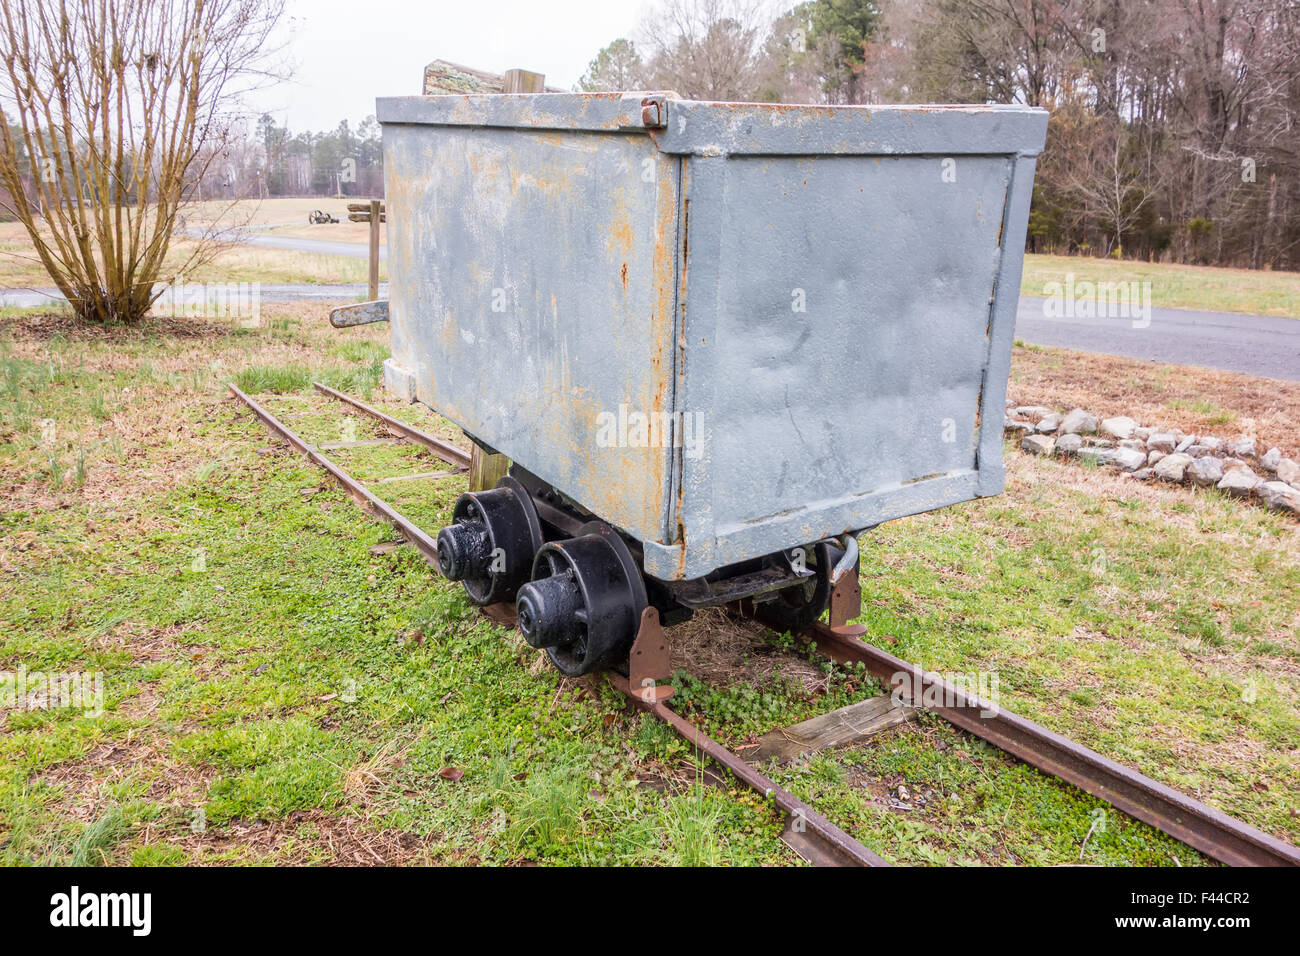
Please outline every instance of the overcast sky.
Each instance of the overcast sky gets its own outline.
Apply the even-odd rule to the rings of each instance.
[[[376,96],[420,94],[424,65],[437,58],[495,73],[519,67],[546,74],[547,84],[568,89],[578,80],[595,54],[612,40],[629,35],[651,4],[646,0],[350,0],[289,0],[288,51],[296,71],[290,84],[254,93],[249,104],[258,111],[269,111],[294,134],[307,130],[320,131],[334,128],[344,117],[354,125],[373,111]]]

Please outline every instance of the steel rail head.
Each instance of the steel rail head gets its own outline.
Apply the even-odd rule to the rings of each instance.
[[[468,469],[472,460],[470,454],[417,428],[385,414],[360,400],[318,382],[312,382],[313,386],[318,392],[338,400],[382,422],[389,428],[406,438],[426,447],[442,460],[458,467]]]
[[[1131,816],[1149,824],[1218,861],[1237,866],[1300,866],[1300,849],[1236,819],[1029,720],[1000,708],[898,657],[818,622],[806,630],[802,636],[816,645],[817,652],[842,663],[862,663],[870,673],[891,685],[907,684],[914,703],[938,714],[954,725],[981,738],[1037,768],[1083,789]]]
[[[440,572],[437,556],[436,541],[393,507],[375,495],[346,471],[280,421],[268,410],[231,383],[227,383],[231,394],[251,409],[266,426],[326,471],[340,483],[359,506],[394,525],[407,541],[415,546],[427,563]]]
[[[781,839],[807,861],[817,866],[864,866],[879,867],[891,865],[752,766],[714,740],[692,723],[670,709],[647,688],[648,700],[640,690],[629,687],[626,680],[610,675],[611,682],[639,707],[665,722],[687,742],[733,774],[737,779],[775,804],[786,815],[787,821]]]

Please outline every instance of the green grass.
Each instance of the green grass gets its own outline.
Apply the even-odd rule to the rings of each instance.
[[[689,745],[598,681],[573,682],[542,666],[519,637],[488,622],[409,548],[371,550],[392,537],[301,456],[280,451],[260,422],[223,395],[232,377],[312,442],[340,441],[349,416],[309,387],[318,378],[357,393],[376,385],[384,331],[333,332],[274,313],[265,327],[197,341],[160,335],[118,340],[0,338],[0,474],[8,491],[0,522],[0,669],[102,672],[106,713],[97,719],[62,710],[8,710],[0,727],[0,862],[122,864],[393,862],[595,864],[791,864],[776,811],[757,793],[711,786]],[[864,616],[873,641],[932,670],[996,671],[1004,705],[1290,840],[1296,837],[1300,578],[1293,522],[1215,495],[1155,502],[1072,487],[1069,467],[1013,455],[1007,495],[884,526],[863,540]],[[885,857],[907,863],[1198,863],[1198,855],[941,723],[925,718],[852,747],[770,773]],[[773,639],[769,652],[791,666],[763,681],[678,678],[674,705],[726,743],[741,748],[761,734],[881,691],[859,672],[814,662],[815,683],[793,676],[807,661],[789,640]],[[383,495],[429,530],[446,522],[463,478],[377,485]],[[409,445],[337,450],[334,455],[365,479],[440,468]],[[385,410],[455,441],[464,437],[420,408],[387,402]],[[904,811],[888,804],[899,787],[928,798]],[[36,421],[55,420],[55,442],[43,444]],[[380,434],[368,421],[354,421],[357,439]],[[48,474],[52,454],[63,474],[56,487]]]
[[[1165,264],[1071,256],[1026,254],[1022,276],[1021,294],[1031,296],[1043,296],[1048,282],[1065,283],[1067,275],[1072,274],[1077,282],[1149,282],[1151,286],[1151,304],[1155,307],[1266,315],[1300,318],[1300,273]]]

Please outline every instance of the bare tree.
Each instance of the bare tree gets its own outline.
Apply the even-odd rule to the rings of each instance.
[[[275,34],[285,0],[20,0],[5,3],[0,18],[0,182],[8,189],[15,216],[24,224],[45,269],[81,318],[97,321],[135,321],[146,314],[153,302],[181,210],[210,164],[221,161],[240,96],[266,80],[278,79]],[[176,272],[183,273],[211,259],[221,237],[214,225],[195,236]]]
[[[761,48],[771,24],[767,0],[663,0],[642,25],[640,46],[651,52],[647,67],[650,86],[661,89],[672,89],[690,98],[720,100],[748,100],[755,99],[763,78]]]
[[[1093,117],[1090,125],[1089,147],[1082,168],[1072,179],[1070,186],[1101,225],[1108,228],[1106,254],[1122,255],[1123,234],[1140,220],[1151,194],[1144,184],[1141,165],[1133,157],[1136,141],[1121,123],[1114,119]]]

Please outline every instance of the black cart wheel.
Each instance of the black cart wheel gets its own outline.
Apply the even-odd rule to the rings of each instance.
[[[764,609],[770,616],[775,627],[780,630],[793,632],[804,629],[820,618],[828,606],[831,590],[830,576],[835,564],[842,556],[844,551],[825,541],[804,548],[804,560],[807,568],[815,573],[802,584],[779,591],[774,599]]]
[[[627,654],[635,637],[642,613],[648,602],[642,574],[625,542],[613,528],[599,521],[586,523],[575,538],[549,542],[538,551],[533,566],[533,580],[519,589],[515,610],[519,627],[530,646],[545,650],[556,668],[571,677],[618,664]]]
[[[543,534],[535,507],[527,490],[511,476],[505,476],[490,491],[466,492],[457,500],[453,513],[453,523],[442,529],[437,538],[437,554],[441,573],[449,579],[460,581],[474,604],[485,605],[512,601],[520,585],[528,581],[533,569],[534,556],[543,543]]]

